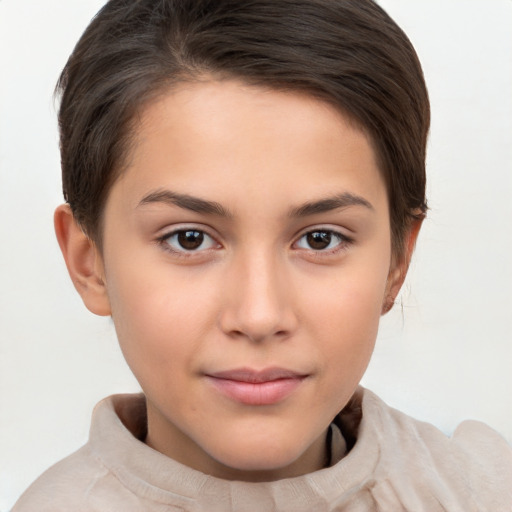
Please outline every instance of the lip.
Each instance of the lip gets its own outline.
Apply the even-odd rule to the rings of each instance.
[[[273,367],[261,370],[255,370],[247,368],[236,369],[207,374],[206,377],[215,389],[225,396],[237,402],[247,405],[254,405],[259,406],[276,404],[284,400],[294,392],[308,375],[283,368]]]

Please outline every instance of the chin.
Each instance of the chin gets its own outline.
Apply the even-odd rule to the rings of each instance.
[[[282,443],[277,446],[275,442],[269,443],[259,443],[250,445],[245,444],[242,446],[233,444],[227,449],[221,449],[210,452],[210,456],[216,460],[220,466],[219,476],[226,479],[248,481],[269,481],[296,476],[309,472],[312,468],[300,469],[304,467],[301,460],[307,447],[303,450],[297,446],[287,446]]]

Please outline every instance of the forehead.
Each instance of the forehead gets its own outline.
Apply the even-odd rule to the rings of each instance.
[[[115,188],[122,189],[124,202],[133,209],[144,195],[161,188],[171,188],[175,191],[233,202],[243,189],[245,203],[253,199],[262,205],[262,195],[268,198],[271,206],[292,198],[297,202],[308,201],[313,195],[326,196],[338,192],[348,192],[371,197],[382,202],[384,185],[370,140],[367,135],[334,107],[309,95],[295,92],[286,92],[252,86],[236,81],[206,81],[180,84],[144,108],[137,123],[129,164]],[[281,197],[275,197],[275,191],[281,191]]]

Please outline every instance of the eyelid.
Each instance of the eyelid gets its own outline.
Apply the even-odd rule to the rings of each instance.
[[[163,248],[162,249],[179,257],[192,257],[204,254],[218,248],[223,247],[218,240],[218,236],[212,234],[210,229],[207,226],[190,223],[190,224],[183,223],[161,230],[162,233],[156,237],[156,243]],[[175,249],[168,243],[166,241],[173,236],[179,233],[187,231],[195,231],[200,232],[211,239],[214,243],[214,247],[205,248],[205,249],[190,250],[182,249],[184,250]]]
[[[292,246],[296,246],[301,239],[310,233],[321,232],[327,232],[332,234],[340,239],[340,243],[333,248],[329,249],[323,249],[319,250],[303,248],[297,248],[297,250],[311,253],[318,257],[326,256],[336,254],[346,249],[354,243],[354,239],[346,234],[341,228],[330,225],[317,225],[313,226],[310,226],[302,230],[295,239]]]

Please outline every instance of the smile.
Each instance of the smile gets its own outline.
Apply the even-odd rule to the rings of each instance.
[[[285,369],[279,368],[271,368],[261,371],[257,371],[243,368],[210,374],[205,375],[215,389],[228,398],[246,405],[253,405],[257,406],[277,404],[285,399],[295,391],[306,377],[305,375]]]

